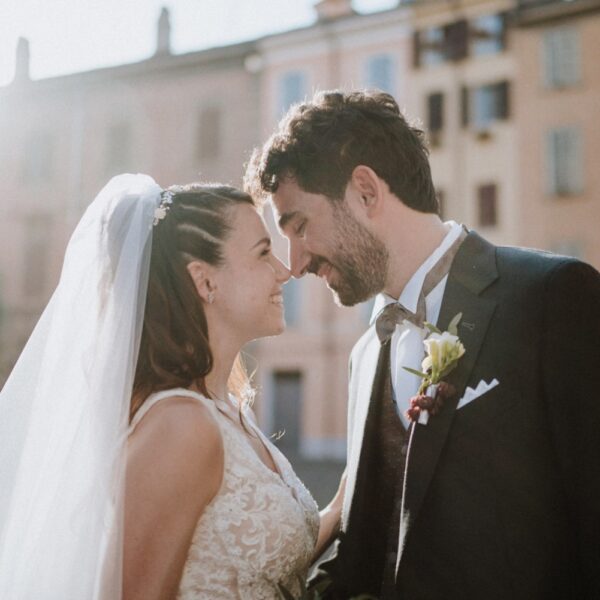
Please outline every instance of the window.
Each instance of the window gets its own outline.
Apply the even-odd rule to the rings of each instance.
[[[200,110],[197,138],[197,158],[203,160],[209,160],[217,158],[219,154],[221,146],[221,113],[219,109],[215,107],[206,107]]]
[[[444,62],[444,32],[442,28],[435,27],[424,30],[414,33],[414,66],[433,66]]]
[[[549,131],[546,136],[547,190],[550,195],[569,195],[578,194],[583,191],[583,147],[581,133],[577,127],[563,127]]]
[[[366,83],[368,88],[375,88],[393,95],[395,91],[394,86],[394,63],[392,57],[388,55],[378,55],[370,58],[367,63]]]
[[[461,118],[463,125],[471,124],[476,130],[480,131],[488,129],[491,123],[497,120],[502,120],[508,118],[509,114],[509,82],[503,81],[497,83],[476,87],[471,89],[463,88],[461,96]]]
[[[48,270],[47,260],[50,250],[50,238],[51,224],[47,215],[36,215],[26,219],[24,224],[25,230],[24,267],[24,277],[23,294],[27,297],[39,298],[46,290],[48,282]]]
[[[42,182],[51,179],[53,164],[53,151],[54,141],[53,137],[50,133],[43,132],[32,135],[25,148],[24,162],[22,174],[24,182]]]
[[[285,113],[291,105],[301,101],[305,98],[307,92],[306,77],[304,73],[299,71],[295,71],[284,74],[280,81],[279,98],[279,108],[281,114]]]
[[[444,123],[444,96],[442,92],[438,92],[427,95],[427,126],[430,133],[439,133],[443,129]]]
[[[107,137],[106,171],[108,175],[114,175],[121,172],[131,170],[132,156],[132,148],[131,129],[129,124],[125,122],[113,123],[108,129]]]
[[[544,32],[543,41],[543,52],[544,84],[549,88],[557,88],[575,85],[580,81],[580,52],[578,32],[572,28],[563,27]]]
[[[300,318],[301,298],[301,293],[302,285],[300,280],[291,277],[283,287],[284,313],[287,326],[292,326],[297,325]]]
[[[278,434],[275,443],[288,459],[293,459],[298,456],[300,447],[302,408],[302,373],[297,371],[289,372],[275,372],[273,376],[273,433]]]
[[[470,29],[470,44],[472,56],[480,56],[498,53],[502,51],[505,47],[505,17],[501,14],[493,14],[480,17],[472,21]]]
[[[485,184],[478,187],[478,218],[479,226],[484,227],[492,227],[497,225],[497,188],[496,184]]]

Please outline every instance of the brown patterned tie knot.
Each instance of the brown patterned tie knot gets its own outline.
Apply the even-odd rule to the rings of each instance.
[[[424,315],[414,313],[398,302],[394,302],[389,304],[381,311],[376,320],[376,331],[382,345],[391,338],[395,330],[396,326],[406,320],[414,324],[418,327],[422,328],[424,324]]]

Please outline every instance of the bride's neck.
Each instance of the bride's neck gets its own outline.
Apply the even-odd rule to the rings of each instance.
[[[207,376],[205,380],[206,387],[209,393],[214,397],[221,399],[226,398],[228,393],[228,382],[233,366],[235,360],[240,350],[239,344],[234,344],[220,341],[219,343],[211,343],[211,348],[213,356],[213,367],[211,371]],[[215,336],[211,339],[218,339]]]

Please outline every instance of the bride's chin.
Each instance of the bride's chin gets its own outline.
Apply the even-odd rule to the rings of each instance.
[[[278,324],[274,331],[271,335],[280,335],[285,332],[286,326],[285,322],[282,321],[282,322]]]
[[[269,333],[270,336],[274,336],[282,334],[285,330],[286,328],[286,324],[283,318],[277,323],[273,325],[271,333]]]
[[[280,323],[270,325],[261,329],[260,331],[256,332],[255,336],[253,336],[253,339],[256,339],[272,337],[280,335],[285,331],[286,327],[285,322],[281,321]]]

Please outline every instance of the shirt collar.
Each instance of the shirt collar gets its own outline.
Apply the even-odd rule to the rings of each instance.
[[[462,226],[454,221],[449,221],[445,223],[450,229],[440,244],[419,267],[409,280],[402,291],[399,299],[396,299],[382,292],[376,296],[370,321],[370,325],[372,325],[381,311],[389,304],[399,302],[408,309],[414,312],[417,310],[418,299],[426,276],[429,271],[459,236],[462,230]]]

